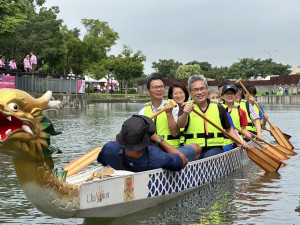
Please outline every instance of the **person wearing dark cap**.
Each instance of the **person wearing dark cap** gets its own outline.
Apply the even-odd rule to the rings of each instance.
[[[222,90],[224,86],[230,84],[228,82],[224,81],[225,82],[221,82],[218,86],[218,90],[220,99],[222,99],[222,93],[221,95],[222,91]]]
[[[226,108],[227,112],[232,119],[233,126],[236,127],[240,130],[241,130],[245,137],[249,139],[251,135],[246,128],[248,124],[247,117],[245,111],[240,108],[239,104],[235,102],[235,97],[237,90],[237,88],[233,85],[228,84],[224,86],[221,94],[223,99],[223,106]],[[232,141],[229,138],[226,142],[227,144],[225,149],[227,150],[234,148],[235,146]],[[231,148],[229,149],[228,148],[231,146]]]
[[[141,115],[134,115],[125,121],[122,126],[120,133],[116,135],[116,141],[109,142],[103,146],[102,150],[99,154],[97,160],[100,163],[104,165],[108,165],[117,170],[128,170],[134,172],[138,172],[161,168],[169,170],[178,171],[185,167],[188,161],[185,155],[165,141],[160,139],[156,132],[156,128],[154,122],[148,117]]]

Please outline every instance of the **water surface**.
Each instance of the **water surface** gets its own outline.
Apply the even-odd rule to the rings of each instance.
[[[213,183],[197,189],[185,195],[159,205],[121,218],[105,219],[83,219],[79,218],[65,219],[58,219],[50,217],[36,210],[26,198],[19,186],[14,169],[9,157],[0,155],[0,224],[7,224],[141,224],[300,224],[300,169],[299,156],[297,155],[286,161],[288,166],[280,169],[278,173],[267,174],[250,161],[242,168]],[[51,143],[55,146],[59,146],[64,154],[57,154],[53,157],[56,167],[60,168],[97,146],[103,146],[107,141],[112,140],[119,131],[123,121],[139,111],[142,107],[143,103],[103,103],[88,105],[87,109],[81,111],[68,109],[57,111],[49,111],[45,113],[54,124],[56,129],[64,133],[52,138]],[[278,126],[284,132],[292,135],[291,141],[295,147],[295,152],[300,150],[299,130],[300,128],[299,117],[300,106],[265,105],[264,109],[268,114],[271,122]],[[273,142],[273,137],[264,132],[266,139]]]

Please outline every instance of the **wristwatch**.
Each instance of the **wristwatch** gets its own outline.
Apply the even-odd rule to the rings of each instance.
[[[158,146],[163,140],[164,142],[164,136],[158,136],[158,141],[157,139],[156,143]]]

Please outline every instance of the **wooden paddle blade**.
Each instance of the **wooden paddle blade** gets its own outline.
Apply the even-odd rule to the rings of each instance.
[[[248,157],[254,161],[254,162],[264,170],[267,172],[277,172],[280,167],[282,163],[281,161],[274,159],[276,158],[271,157],[256,147],[252,146],[247,149]]]
[[[270,128],[271,135],[274,137],[278,144],[285,147],[290,150],[293,149],[293,145],[287,140],[285,138],[280,130],[277,126],[273,125]]]
[[[289,140],[292,136],[285,133],[282,133],[286,140]]]
[[[271,153],[279,159],[290,159],[290,157],[289,157],[285,154],[283,153],[279,150],[278,150],[274,147],[266,145],[262,145],[264,146],[262,147]]]
[[[290,150],[280,145],[274,145],[274,147],[275,147],[284,153],[288,155],[294,156],[292,155],[297,155],[298,153],[292,150]]]
[[[94,149],[80,157],[63,167],[63,169],[68,171],[67,177],[74,175],[89,165],[97,159],[99,153],[102,149],[102,147],[99,147]]]

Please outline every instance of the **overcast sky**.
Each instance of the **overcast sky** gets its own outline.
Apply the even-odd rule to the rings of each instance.
[[[81,19],[97,19],[108,22],[109,26],[118,33],[120,38],[110,53],[117,55],[122,51],[123,45],[128,45],[134,52],[140,49],[147,58],[144,72],[148,74],[153,72],[151,66],[153,61],[160,59],[174,59],[179,62],[186,63],[193,60],[210,62],[213,66],[228,66],[242,58],[249,57],[264,59],[271,57],[276,63],[288,64],[294,67],[300,66],[300,0],[294,0],[176,0],[68,0],[47,0],[45,7],[59,6],[60,10],[58,17],[71,29],[78,27],[84,35],[85,30],[81,23]]]

